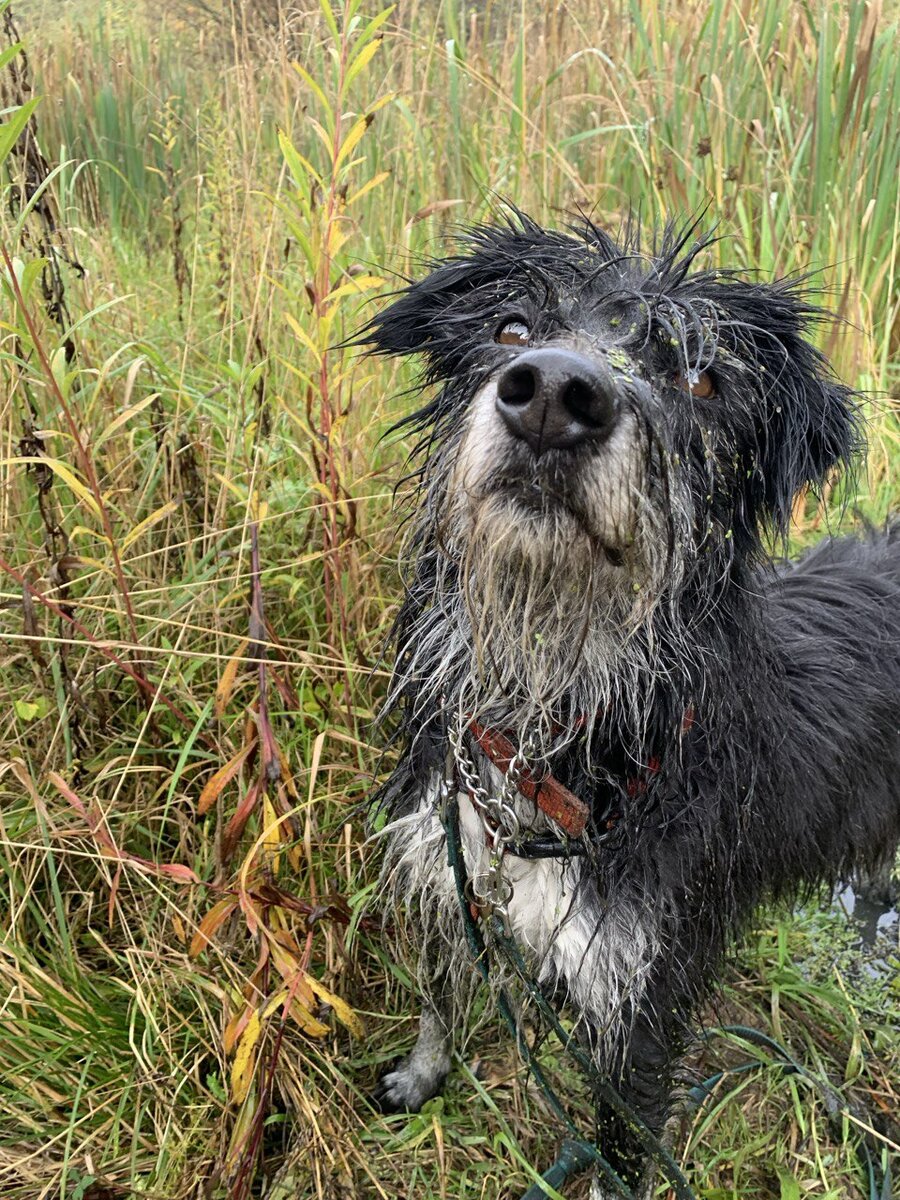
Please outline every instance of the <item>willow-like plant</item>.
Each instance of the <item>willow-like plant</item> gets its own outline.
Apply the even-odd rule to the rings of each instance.
[[[392,93],[366,97],[371,65],[383,39],[378,35],[394,8],[388,7],[364,23],[358,14],[363,0],[346,0],[340,8],[320,0],[331,72],[319,82],[302,62],[292,64],[307,95],[304,120],[312,134],[313,149],[303,155],[285,132],[280,133],[280,145],[295,185],[284,208],[287,225],[300,250],[307,277],[304,290],[309,306],[304,319],[286,315],[299,345],[299,362],[289,364],[303,385],[305,412],[290,414],[305,425],[319,500],[326,622],[335,647],[348,641],[347,611],[342,588],[344,548],[354,537],[353,507],[346,483],[348,451],[343,435],[352,402],[348,382],[353,368],[343,344],[346,304],[381,286],[384,280],[361,267],[353,254],[360,230],[355,216],[358,203],[389,176],[384,170],[363,178],[364,157],[357,153],[378,111],[392,100]]]

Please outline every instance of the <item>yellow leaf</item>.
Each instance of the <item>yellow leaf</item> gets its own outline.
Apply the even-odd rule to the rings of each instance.
[[[231,1074],[231,1097],[234,1103],[241,1103],[246,1096],[252,1080],[256,1064],[256,1057],[253,1052],[259,1039],[262,1027],[258,1014],[253,1011],[237,1047]]]
[[[230,698],[239,665],[248,648],[250,638],[244,638],[239,644],[233,655],[229,659],[223,671],[216,689],[214,712],[216,716],[221,716]]]
[[[248,756],[256,747],[257,739],[255,738],[227,763],[213,774],[204,787],[198,800],[197,810],[199,815],[203,815],[217,799],[223,789],[231,779],[235,777]]]
[[[297,978],[299,970],[299,961],[296,956],[274,939],[270,939],[270,952],[276,968],[286,983],[290,983]],[[299,978],[299,994],[302,1001],[309,1007],[313,1001],[313,996],[304,983],[302,978]]]
[[[309,336],[297,320],[288,312],[285,317],[292,330],[300,342],[311,352],[315,359],[317,364],[321,364],[321,353]]]
[[[103,534],[93,529],[81,525],[77,525],[72,528],[69,538],[84,537],[94,540],[99,540],[104,541],[107,545],[111,545],[110,539]]]
[[[246,503],[246,492],[241,489],[235,482],[219,472],[214,471],[213,474],[215,478],[243,503]]]
[[[359,154],[349,160],[345,160],[340,170],[340,176],[348,174],[356,166],[365,161],[365,155]],[[338,199],[338,211],[342,214],[346,206],[346,202],[339,194]]]
[[[17,456],[17,457],[0,460],[0,465],[41,465],[47,467],[65,483],[91,510],[96,516],[101,517],[101,510],[94,496],[68,465],[57,459],[43,456]]]
[[[319,1021],[295,999],[290,1006],[290,1015],[305,1033],[313,1037],[325,1037],[330,1031],[328,1027]]]
[[[336,221],[330,225],[328,233],[328,251],[331,257],[335,258],[341,248],[349,238],[349,233],[346,234],[341,231],[339,223]]]
[[[131,419],[145,409],[159,397],[159,393],[152,393],[124,410],[107,426],[102,430],[97,438],[93,443],[93,449],[97,449]]]
[[[274,1014],[278,1009],[283,1007],[286,1002],[288,993],[288,989],[284,987],[274,994],[263,1010],[261,1019],[266,1020]]]
[[[341,165],[350,155],[361,140],[371,122],[370,114],[364,114],[355,121],[348,132],[340,148],[335,161],[334,169],[336,173]]]
[[[382,286],[386,281],[381,277],[373,275],[365,275],[352,278],[350,282],[344,284],[329,293],[326,299],[327,305],[338,301],[347,295],[361,294],[374,288]]]
[[[281,774],[289,795],[294,799],[299,801],[299,795],[290,768],[288,760],[286,756],[279,746],[276,746],[278,756],[281,769]]]
[[[364,1037],[365,1031],[362,1022],[358,1016],[345,1001],[331,992],[313,976],[307,973],[304,977],[304,981],[319,998],[332,1007],[336,1016],[355,1036]]]
[[[333,495],[328,485],[321,481],[310,481],[308,484],[308,490],[319,494],[330,504],[334,503]]]
[[[391,92],[393,93],[387,93],[381,97],[369,106],[368,113],[370,117],[374,116],[379,110],[396,98],[399,93]]]
[[[349,87],[353,80],[368,64],[379,48],[382,42],[380,37],[367,44],[351,63],[347,71],[344,82],[345,89]]]
[[[120,550],[123,552],[151,527],[166,516],[177,510],[178,501],[171,500],[153,512],[130,531],[121,542]]]
[[[382,171],[377,174],[349,197],[346,202],[348,207],[353,204],[389,177],[391,171]]]
[[[110,566],[95,558],[90,556],[78,555],[69,555],[66,560],[70,566],[76,566],[87,567],[93,570],[102,572],[114,577],[115,573]]]
[[[271,802],[268,795],[264,795],[262,809],[263,833],[263,846],[266,850],[275,855],[275,866],[277,871],[278,858],[277,853],[281,845],[279,819]]]
[[[288,1012],[304,1032],[311,1036],[318,1037],[325,1037],[330,1031],[328,1026],[317,1020],[299,1001],[295,996],[291,1002]],[[266,1006],[263,1015],[264,1019],[270,1016],[278,1009],[283,1007],[288,999],[291,989],[286,987],[279,990]]]

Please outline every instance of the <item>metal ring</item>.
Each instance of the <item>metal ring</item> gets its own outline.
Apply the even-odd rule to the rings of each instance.
[[[479,905],[493,904],[491,890],[479,891],[476,885],[477,881],[487,880],[489,889],[493,887],[493,872],[479,872],[471,876],[467,882],[464,891],[467,900]]]

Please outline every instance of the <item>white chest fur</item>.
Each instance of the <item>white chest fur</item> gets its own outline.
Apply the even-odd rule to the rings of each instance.
[[[503,873],[513,888],[508,907],[511,931],[541,983],[562,983],[570,1006],[602,1034],[621,1022],[625,1000],[639,1001],[650,966],[660,947],[652,913],[625,895],[600,896],[587,858],[525,860],[510,854],[504,858]],[[386,833],[389,838],[388,869],[399,891],[398,899],[422,912],[433,910],[442,933],[463,937],[454,875],[447,863],[446,837],[437,812],[438,782],[436,778],[413,813],[393,823]],[[465,866],[469,876],[483,868],[485,840],[482,824],[466,792],[458,795]]]

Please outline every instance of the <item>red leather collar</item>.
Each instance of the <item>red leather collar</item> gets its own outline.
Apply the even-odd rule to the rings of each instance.
[[[579,838],[585,830],[590,811],[586,804],[550,774],[538,779],[526,768],[519,773],[517,788],[521,795],[537,804],[538,808],[563,829],[570,838]],[[484,728],[473,719],[469,725],[469,730],[488,759],[505,775],[516,752],[516,748],[506,735],[496,730]]]
[[[550,773],[539,779],[526,767],[519,773],[518,790],[521,795],[534,802],[540,810],[564,830],[569,838],[577,839],[584,833],[590,813],[589,806]],[[507,735],[497,730],[484,727],[474,719],[469,722],[469,730],[481,749],[492,764],[506,776],[516,752],[516,747]],[[625,783],[628,796],[634,797],[647,791],[647,776],[656,774],[660,768],[660,760],[654,756],[649,759],[642,775],[630,777]],[[692,705],[685,710],[681,731],[686,734],[695,722],[695,712]],[[615,812],[607,817],[604,828],[608,833],[615,825],[621,814]]]

